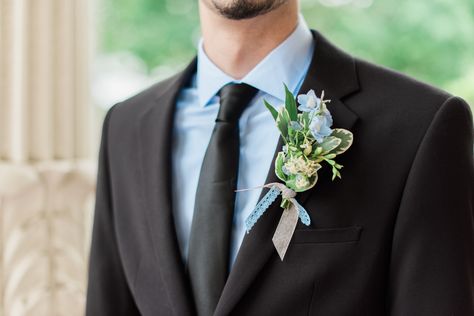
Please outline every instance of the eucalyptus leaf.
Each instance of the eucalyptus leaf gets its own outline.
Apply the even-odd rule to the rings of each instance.
[[[353,134],[349,131],[345,129],[337,128],[335,129],[334,129],[331,135],[331,136],[339,138],[341,141],[339,145],[335,148],[333,152],[338,155],[345,152],[352,145],[353,141]]]

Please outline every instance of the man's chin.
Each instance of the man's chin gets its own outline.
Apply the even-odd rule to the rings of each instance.
[[[209,0],[213,9],[226,18],[233,20],[241,20],[253,18],[267,13],[276,9],[288,1],[289,0]]]

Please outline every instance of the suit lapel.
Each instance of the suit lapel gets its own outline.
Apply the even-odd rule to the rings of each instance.
[[[306,77],[299,92],[304,93],[313,88],[319,96],[324,89],[326,98],[332,100],[328,107],[333,116],[335,127],[344,128],[350,130],[357,120],[358,116],[344,104],[341,99],[359,89],[355,66],[355,62],[352,57],[341,51],[330,43],[318,31],[312,31],[315,42],[315,51]],[[272,255],[278,257],[271,240],[282,212],[279,206],[281,199],[277,199],[270,207],[253,228],[249,234],[245,235],[235,262],[229,276],[214,315],[228,315],[244,294],[247,289]],[[283,144],[281,138],[274,155],[273,162],[267,176],[266,183],[279,182],[274,172],[274,162],[277,154]],[[312,190],[297,194],[297,200],[303,204],[311,194]],[[317,186],[324,185],[330,175],[325,173],[321,172]],[[261,199],[266,192],[262,192]]]
[[[195,70],[196,64],[195,58],[184,71],[162,83],[157,96],[145,107],[138,122],[140,150],[143,189],[145,193],[147,220],[157,261],[157,267],[160,271],[175,315],[194,315],[194,304],[185,274],[184,267],[179,250],[171,208],[171,144],[174,113],[174,107],[178,93],[182,87],[186,84]]]

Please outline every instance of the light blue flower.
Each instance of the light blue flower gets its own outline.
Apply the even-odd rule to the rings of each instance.
[[[316,95],[313,89],[309,90],[307,94],[302,94],[298,95],[297,100],[299,104],[298,109],[299,110],[303,112],[308,112],[319,111],[321,101]]]
[[[328,111],[327,113],[326,113],[322,115],[315,115],[312,119],[309,126],[311,133],[315,139],[318,143],[322,143],[324,138],[328,136],[330,136],[333,131],[331,127],[333,123],[332,117]]]

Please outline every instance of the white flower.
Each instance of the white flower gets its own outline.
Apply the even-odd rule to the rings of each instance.
[[[299,157],[290,157],[285,163],[282,168],[283,172],[288,175],[295,175],[299,174],[303,175],[307,177],[311,177],[316,174],[321,166],[320,164],[315,162],[316,161],[306,160],[301,156]]]
[[[297,174],[300,169],[300,167],[303,162],[304,165],[304,159],[301,157],[296,158],[292,157],[288,159],[288,161],[284,164],[283,169],[286,174],[291,175]]]

